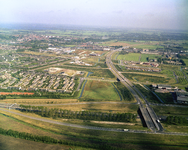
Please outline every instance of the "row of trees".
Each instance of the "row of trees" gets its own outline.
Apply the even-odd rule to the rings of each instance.
[[[37,106],[30,106],[20,105],[22,111],[25,112],[29,112],[38,114],[44,117],[60,118],[73,119],[90,120],[107,121],[127,122],[136,122],[136,115],[129,113],[103,113],[99,112],[81,111],[74,111],[59,109],[55,108],[49,109],[46,107],[41,106],[35,107]]]
[[[166,123],[170,124],[179,125],[188,125],[188,122],[186,118],[185,117],[173,116],[168,116],[166,119]]]
[[[1,128],[0,129],[0,134],[5,135],[11,136],[17,138],[26,139],[24,140],[29,140],[33,141],[46,143],[51,144],[61,144],[73,146],[77,146],[89,148],[94,148],[104,150],[114,150],[117,148],[112,147],[109,145],[106,144],[108,143],[102,142],[98,144],[91,143],[91,144],[88,142],[72,141],[69,140],[69,141],[55,139],[48,136],[41,136],[35,135],[28,133],[15,131],[10,129],[8,130]]]

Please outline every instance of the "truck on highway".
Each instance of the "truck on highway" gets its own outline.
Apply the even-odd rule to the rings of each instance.
[[[124,132],[125,130],[125,132],[130,130],[128,129],[123,129]]]
[[[159,119],[155,121],[159,122],[157,123],[160,123]]]

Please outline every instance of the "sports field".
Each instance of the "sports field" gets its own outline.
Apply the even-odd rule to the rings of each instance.
[[[94,81],[87,81],[84,91],[82,98],[84,99],[88,99],[105,100],[120,100],[120,98],[117,92],[116,91],[116,90],[110,82]]]
[[[120,60],[134,61],[139,61],[139,58],[140,54],[138,53],[128,53],[130,54],[122,55],[118,55],[117,59]]]

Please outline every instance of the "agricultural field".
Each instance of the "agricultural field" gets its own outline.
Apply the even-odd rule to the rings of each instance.
[[[133,61],[139,61],[139,58],[140,54],[138,53],[128,53],[130,54],[122,55],[118,55],[117,59],[120,60]]]
[[[120,100],[120,98],[116,90],[110,82],[94,81],[87,81],[86,86],[85,86],[83,94],[82,99],[86,99],[101,100],[111,101],[112,100]]]
[[[148,62],[148,59],[146,58],[152,59],[156,59],[162,56],[151,54],[141,54],[141,60],[139,61],[144,62]]]

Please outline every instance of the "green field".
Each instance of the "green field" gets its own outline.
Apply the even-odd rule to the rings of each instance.
[[[175,107],[161,106],[152,106],[152,107],[157,115],[160,116],[176,116],[187,117],[188,115],[188,113],[187,108],[179,107]]]
[[[175,70],[174,71],[177,76],[183,76],[185,75],[181,72],[183,71]]]
[[[117,59],[120,60],[133,61],[139,61],[139,58],[140,54],[138,53],[128,53],[130,54],[122,55],[118,55]]]
[[[156,93],[162,100],[163,102],[168,103],[173,103],[174,105],[172,94],[170,93]]]
[[[182,77],[178,77],[178,80],[180,84],[184,85],[188,85],[188,80],[187,82],[186,78]]]
[[[176,81],[172,78],[168,78],[157,76],[148,75],[140,74],[127,73],[123,73],[124,76],[131,80],[135,80],[139,82],[144,82],[146,83],[147,81],[151,83],[169,83],[167,84],[171,83],[173,83]]]
[[[87,81],[84,91],[82,98],[83,99],[88,99],[105,100],[109,100],[107,101],[114,100],[120,100],[120,98],[118,94],[115,89],[110,82],[94,81]]]
[[[162,70],[171,70],[175,71],[176,70],[180,70],[180,68],[181,66],[174,65],[170,65],[162,64],[161,67]]]
[[[155,45],[135,45],[132,47],[137,48],[146,49],[150,49],[163,48],[163,46]]]
[[[188,59],[183,59],[183,60],[186,65],[187,67],[188,65]]]
[[[150,54],[142,54],[141,57],[141,62],[148,62],[148,59],[146,58],[152,59],[156,59],[162,56],[158,55]]]

